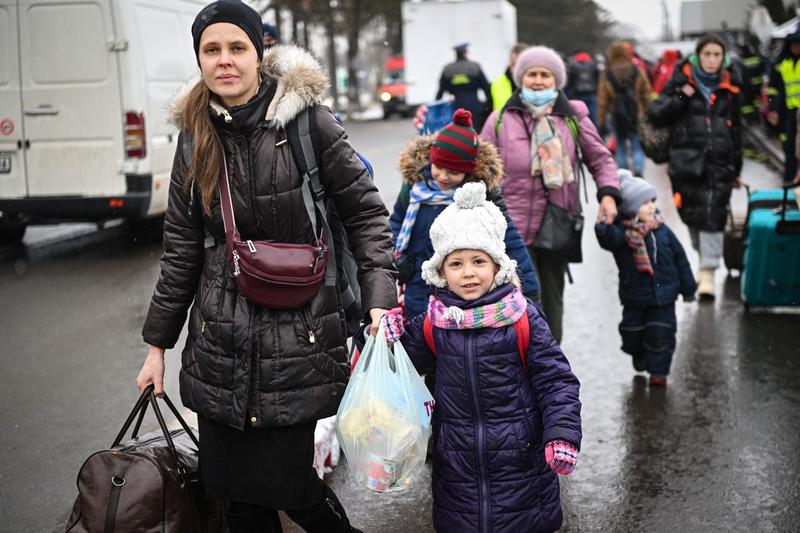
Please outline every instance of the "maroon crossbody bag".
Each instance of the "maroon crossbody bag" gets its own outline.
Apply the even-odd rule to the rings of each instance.
[[[334,263],[328,261],[328,243],[333,243],[323,202],[312,196],[308,173],[303,176],[302,193],[306,210],[312,225],[315,241],[310,244],[286,243],[258,240],[242,240],[235,221],[226,161],[223,153],[223,175],[219,181],[220,199],[225,230],[227,254],[239,291],[252,303],[271,309],[295,309],[312,300],[319,291],[324,279],[326,285],[336,286],[336,273]],[[320,212],[322,223],[322,232],[318,234],[316,211]]]

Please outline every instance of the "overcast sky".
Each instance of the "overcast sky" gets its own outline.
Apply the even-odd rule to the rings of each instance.
[[[661,0],[594,0],[597,4],[609,11],[619,22],[631,24],[639,28],[646,38],[659,39],[662,33],[662,27],[663,23],[662,16]],[[665,0],[669,11],[673,32],[677,33],[679,22],[681,0]]]

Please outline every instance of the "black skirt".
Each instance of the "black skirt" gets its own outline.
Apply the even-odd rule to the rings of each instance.
[[[208,495],[222,500],[246,502],[280,510],[294,510],[312,507],[323,499],[322,484],[313,467],[315,422],[275,428],[253,428],[248,425],[243,431],[198,416],[199,435],[200,439],[199,470]]]

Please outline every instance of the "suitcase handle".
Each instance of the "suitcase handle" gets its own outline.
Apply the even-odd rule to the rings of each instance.
[[[786,221],[786,214],[789,208],[788,203],[788,196],[789,190],[795,187],[795,185],[783,185],[783,197],[781,205],[781,214],[780,219],[776,224],[776,233],[781,234],[800,234],[800,221]]]
[[[147,386],[140,396],[115,439],[111,446],[113,448],[119,445],[133,422],[134,418],[138,418],[135,426],[131,434],[131,438],[136,438],[148,405],[151,404],[160,427],[167,443],[170,454],[175,462],[177,469],[182,478],[187,472],[180,461],[171,436],[157,402],[157,399],[154,393],[154,385],[152,384]],[[199,442],[194,433],[180,414],[165,392],[163,400],[189,436],[195,445],[199,450]]]

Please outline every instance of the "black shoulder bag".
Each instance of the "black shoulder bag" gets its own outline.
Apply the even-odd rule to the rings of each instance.
[[[584,220],[579,192],[580,182],[576,185],[576,201],[577,209],[576,214],[550,202],[550,192],[544,184],[543,176],[542,183],[547,204],[545,214],[536,240],[533,245],[534,248],[556,254],[568,263],[582,263],[582,256],[581,243]],[[576,148],[577,158],[577,168],[579,179],[583,179],[585,188],[585,175],[583,171],[581,152],[580,148],[578,123],[574,116],[564,116],[571,133]]]

